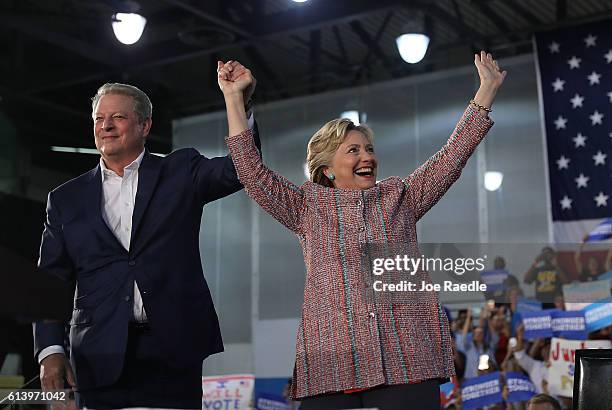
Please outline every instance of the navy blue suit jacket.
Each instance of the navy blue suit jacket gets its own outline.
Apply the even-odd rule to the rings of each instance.
[[[168,362],[178,367],[192,365],[212,354],[224,351],[217,317],[203,273],[199,250],[199,233],[203,208],[205,204],[242,189],[230,156],[208,159],[193,149],[181,149],[163,158],[145,152],[139,171],[138,187],[133,215],[130,250],[125,250],[103,220],[101,210],[102,183],[100,166],[54,189],[48,196],[47,217],[41,243],[39,269],[61,278],[75,287],[73,311],[70,323],[70,356],[79,390],[109,385],[117,380],[121,372],[126,348],[128,324],[132,316],[134,280],[138,284],[152,332],[166,355]],[[35,355],[49,345],[64,345],[65,325],[61,323],[39,322],[34,325]]]

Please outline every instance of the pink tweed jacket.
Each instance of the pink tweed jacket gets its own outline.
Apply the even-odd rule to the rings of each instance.
[[[365,190],[334,189],[310,182],[297,186],[269,169],[263,164],[250,130],[225,138],[239,178],[245,187],[247,194],[276,219],[296,234],[302,247],[306,268],[306,277],[301,323],[297,332],[295,368],[291,393],[296,399],[325,393],[372,387],[383,384],[415,383],[429,379],[450,377],[455,374],[448,321],[435,293],[431,292],[414,303],[377,303],[366,298],[361,290],[367,285],[361,270],[361,258],[367,244],[408,243],[417,244],[416,223],[442,196],[457,179],[470,156],[494,123],[469,105],[446,144],[435,154],[405,179],[390,177]],[[426,272],[421,272],[422,280],[430,280]]]

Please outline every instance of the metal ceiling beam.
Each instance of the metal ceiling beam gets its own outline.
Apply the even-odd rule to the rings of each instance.
[[[387,13],[374,38],[373,42],[378,45],[379,41],[387,27],[393,15],[392,11]],[[374,51],[372,47],[370,47],[367,54],[363,60],[360,68],[358,72],[355,77],[355,81],[359,80],[365,71],[369,64],[370,59]]]
[[[43,28],[43,24],[38,24],[31,19],[14,13],[0,12],[0,25],[10,28],[31,36],[39,40],[53,45],[64,50],[68,51],[95,62],[103,64],[110,67],[120,67],[122,63],[118,58],[118,54],[102,47],[79,40],[66,35]]]
[[[535,26],[540,25],[544,22],[528,9],[523,6],[520,2],[515,0],[516,1],[511,1],[507,2],[507,6],[511,8],[519,15],[530,23],[530,24]]]
[[[493,10],[490,5],[484,2],[477,2],[476,5],[483,15],[487,17],[497,28],[501,33],[508,33],[512,31],[508,23]],[[512,41],[518,41],[519,39],[516,35],[512,34],[508,34],[508,38]]]
[[[556,5],[556,21],[559,22],[566,20],[568,7],[567,6],[567,0],[557,0]]]
[[[359,21],[354,21],[349,24],[353,30],[359,37],[364,44],[381,60],[383,65],[392,77],[396,77],[398,76],[393,63],[389,60],[388,56],[384,54],[377,41],[371,37],[369,33],[365,30]]]

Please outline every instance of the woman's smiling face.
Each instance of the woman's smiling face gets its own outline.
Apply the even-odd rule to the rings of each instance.
[[[375,186],[376,182],[377,162],[373,145],[363,133],[355,130],[350,130],[332,157],[331,165],[324,171],[327,176],[334,175],[333,183],[335,188],[354,189],[367,189]]]

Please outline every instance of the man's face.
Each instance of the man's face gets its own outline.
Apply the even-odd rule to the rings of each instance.
[[[134,108],[134,102],[133,97],[119,94],[106,94],[100,98],[93,114],[95,144],[104,159],[117,162],[136,158],[143,150],[146,137],[150,131],[151,119],[146,119],[140,123]]]

